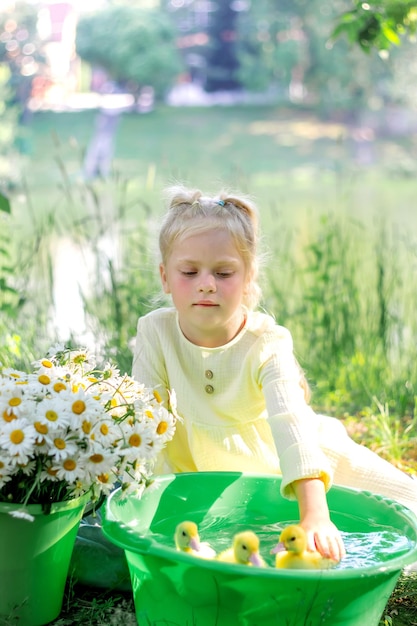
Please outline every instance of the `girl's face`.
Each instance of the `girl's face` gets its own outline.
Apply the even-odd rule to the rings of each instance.
[[[165,293],[170,293],[174,304],[178,312],[180,327],[185,336],[194,344],[207,347],[215,347],[226,344],[238,333],[244,322],[242,303],[249,281],[243,259],[238,251],[230,234],[224,230],[212,230],[188,236],[175,243],[165,265],[160,265],[161,280]]]

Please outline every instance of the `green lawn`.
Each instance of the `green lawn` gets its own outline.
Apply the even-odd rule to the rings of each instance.
[[[380,139],[371,146],[366,141],[361,148],[373,154],[373,164],[363,166],[358,160],[358,142],[354,140],[352,129],[339,123],[323,123],[311,114],[272,107],[160,108],[149,114],[124,114],[118,129],[115,147],[114,169],[123,177],[129,179],[132,194],[144,194],[152,203],[159,202],[161,188],[177,180],[212,191],[224,185],[254,195],[264,208],[292,216],[308,211],[326,211],[340,208],[358,215],[371,217],[382,212],[406,221],[414,216],[413,204],[417,189],[417,180],[412,170],[416,147],[412,137],[406,140]],[[46,187],[51,201],[51,184],[60,182],[60,170],[53,162],[59,155],[71,180],[76,181],[79,174],[82,156],[94,131],[95,112],[90,110],[76,113],[36,113],[27,134],[30,151],[26,164],[25,172],[30,189],[44,192]]]

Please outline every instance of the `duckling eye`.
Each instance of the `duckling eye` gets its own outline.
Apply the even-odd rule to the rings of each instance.
[[[185,537],[187,536],[186,530],[185,532],[183,529],[182,534],[182,536]]]
[[[294,537],[293,535],[290,539],[290,541],[295,541],[296,539],[295,535]]]
[[[247,550],[247,546],[244,544],[242,544],[242,548],[243,550]]]

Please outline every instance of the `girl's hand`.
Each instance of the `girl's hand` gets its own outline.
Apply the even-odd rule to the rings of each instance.
[[[323,557],[331,559],[338,562],[344,557],[346,553],[343,541],[339,531],[330,519],[313,519],[305,518],[300,520],[300,524],[306,532],[307,536],[307,549],[313,551],[318,551]]]
[[[325,490],[323,482],[319,479],[304,479],[293,482],[293,487],[298,501],[300,514],[300,524],[307,533],[308,549],[313,551],[317,550],[323,557],[330,558],[338,562],[344,557],[346,553],[343,540],[337,528],[330,519]]]

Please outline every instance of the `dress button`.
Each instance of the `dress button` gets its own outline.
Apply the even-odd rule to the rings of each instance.
[[[205,386],[205,390],[208,394],[212,394],[214,391],[214,389],[212,385],[207,385]]]
[[[205,373],[206,378],[208,379],[212,379],[213,377],[213,372],[210,370],[206,370]]]

